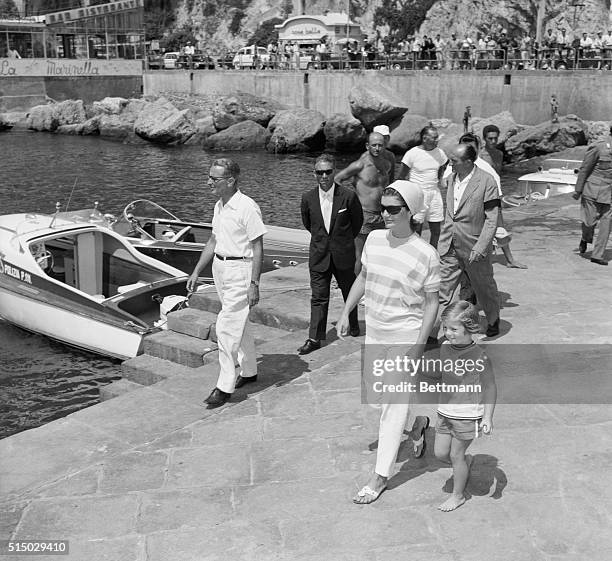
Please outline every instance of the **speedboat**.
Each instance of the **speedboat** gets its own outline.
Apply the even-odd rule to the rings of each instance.
[[[543,161],[537,172],[524,175],[517,180],[522,183],[522,195],[519,197],[526,201],[546,199],[550,197],[573,192],[577,180],[577,176],[582,160],[576,160],[552,158],[548,158]],[[505,202],[508,202],[505,197]]]
[[[190,275],[198,261],[202,250],[211,236],[212,224],[195,222],[183,220],[159,205],[149,200],[139,199],[130,203],[124,208],[122,217],[114,223],[106,214],[114,231],[125,236],[134,247],[144,254],[169,264]],[[267,232],[263,240],[264,260],[262,272],[266,272],[283,267],[291,267],[308,261],[309,252],[310,234],[304,230],[266,225]],[[209,281],[212,277],[211,265],[201,272],[201,277]]]
[[[58,207],[55,214],[17,214],[0,216],[0,316],[9,322],[27,330],[47,336],[69,345],[104,355],[124,359],[139,355],[144,335],[158,329],[161,303],[168,297],[185,297],[187,276],[180,270],[141,253],[121,235],[109,229],[99,212],[83,213],[60,212]]]

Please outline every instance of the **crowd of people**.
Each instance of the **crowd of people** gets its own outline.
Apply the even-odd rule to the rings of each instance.
[[[479,307],[485,314],[484,336],[492,339],[500,335],[500,300],[492,263],[494,246],[508,247],[509,235],[502,224],[500,179],[502,160],[497,144],[500,132],[494,124],[483,129],[484,144],[472,133],[467,133],[446,153],[437,147],[437,129],[429,124],[421,132],[421,143],[403,156],[398,180],[394,180],[395,160],[386,147],[390,137],[387,125],[378,125],[368,137],[364,153],[344,170],[337,171],[334,156],[324,153],[316,159],[313,172],[314,186],[301,195],[302,224],[311,234],[309,261],[311,304],[309,336],[297,352],[302,356],[320,350],[326,337],[331,281],[335,277],[345,303],[335,328],[339,338],[361,335],[357,311],[361,301],[365,307],[365,344],[385,365],[390,357],[422,357],[426,348],[437,349],[441,357],[455,365],[480,362],[482,368],[468,371],[451,368],[439,372],[442,382],[437,410],[434,450],[436,457],[453,465],[453,494],[438,507],[443,511],[453,511],[465,502],[464,491],[470,468],[466,452],[473,440],[492,431],[497,392],[492,364],[473,336],[482,331]],[[218,199],[214,209],[212,234],[186,286],[191,292],[196,289],[200,271],[212,260],[214,283],[222,306],[216,324],[220,371],[217,384],[205,401],[209,407],[218,407],[230,400],[235,389],[257,381],[257,364],[248,310],[258,303],[265,228],[258,204],[239,190],[240,169],[234,161],[223,157],[212,162],[207,182]],[[583,228],[578,252],[584,253],[594,238],[595,224],[600,224],[591,261],[602,266],[612,218],[612,129],[610,136],[590,147],[579,174],[574,198],[581,199]],[[387,487],[406,426],[410,426],[414,457],[423,456],[430,419],[426,416],[410,417],[409,394],[398,400],[394,389],[390,395],[377,394],[380,417],[376,464],[369,479],[352,500],[359,505],[375,502]],[[521,268],[510,252],[504,252],[509,266]],[[429,242],[422,235],[423,223],[429,223]],[[457,295],[459,287],[472,293],[466,298]],[[444,205],[440,187],[447,191]]]
[[[507,31],[499,27],[488,34],[478,32],[474,34],[468,33],[462,36],[453,33],[444,39],[440,34],[430,37],[426,35],[413,37],[405,41],[395,42],[391,39],[383,40],[383,52],[391,57],[395,53],[402,53],[409,56],[415,68],[460,69],[478,69],[513,68],[536,69],[567,68],[605,68],[610,69],[612,61],[612,28],[606,32],[602,30],[595,33],[584,32],[574,35],[568,32],[566,28],[560,28],[557,33],[551,28],[547,29],[541,41],[537,42],[532,34],[525,32],[521,35],[509,35]]]
[[[443,38],[440,34],[429,36],[425,34],[398,40],[391,35],[375,41],[365,40],[361,45],[355,40],[343,40],[341,45],[334,45],[324,38],[317,45],[301,46],[295,42],[276,43],[271,41],[267,47],[270,68],[299,68],[299,58],[309,58],[315,68],[361,68],[432,69],[569,69],[573,68],[594,69],[610,69],[612,65],[612,30],[571,34],[564,27],[557,30],[547,29],[541,41],[536,41],[534,35],[527,32],[519,35],[509,33],[498,25],[487,34],[480,32],[459,35],[455,33]]]

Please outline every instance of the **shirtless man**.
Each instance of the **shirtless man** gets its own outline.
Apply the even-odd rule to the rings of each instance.
[[[340,184],[345,180],[352,179],[357,195],[362,206],[364,219],[362,228],[355,240],[355,251],[356,255],[355,272],[357,276],[361,269],[361,255],[366,238],[372,230],[385,228],[384,221],[381,215],[380,202],[383,190],[389,185],[389,177],[392,166],[390,161],[383,155],[385,148],[385,141],[383,135],[373,132],[369,136],[366,145],[366,152],[357,160],[336,175],[334,179],[335,183]]]
[[[388,147],[390,139],[390,128],[386,125],[378,125],[373,128],[373,132],[379,133],[383,136],[385,143],[385,148],[383,151],[383,156],[391,162],[391,168],[389,176],[389,184],[395,180],[395,164],[396,162],[394,153],[389,150]]]

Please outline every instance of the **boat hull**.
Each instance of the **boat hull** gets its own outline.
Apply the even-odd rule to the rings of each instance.
[[[45,302],[16,293],[4,286],[0,286],[0,314],[3,319],[23,329],[52,338],[65,344],[99,354],[124,360],[138,355],[141,347],[143,335],[130,328],[124,328]]]

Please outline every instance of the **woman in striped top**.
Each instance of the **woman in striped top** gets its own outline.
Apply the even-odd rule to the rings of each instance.
[[[440,278],[440,266],[438,252],[416,233],[413,216],[423,208],[423,192],[418,184],[398,179],[382,192],[381,207],[386,229],[372,231],[366,240],[362,256],[362,270],[352,287],[337,325],[338,334],[341,338],[349,331],[348,315],[365,293],[366,345],[377,346],[374,352],[378,354],[392,351],[398,356],[409,355],[415,359],[421,356],[437,315]],[[376,468],[370,479],[353,500],[359,504],[368,504],[376,500],[385,488],[395,461],[408,415],[408,392],[400,396],[378,396],[382,402]],[[421,442],[428,419],[424,417],[417,417],[411,435],[416,442]]]

